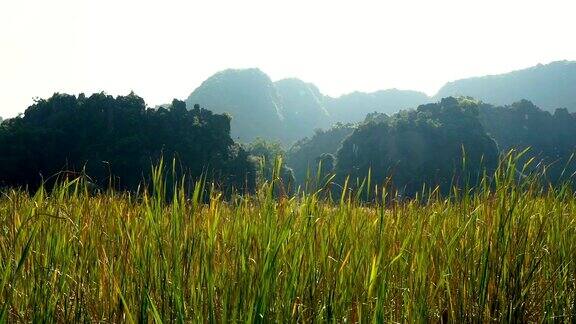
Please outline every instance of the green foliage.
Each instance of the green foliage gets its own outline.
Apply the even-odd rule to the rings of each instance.
[[[478,108],[475,102],[465,99],[445,98],[440,103],[421,105],[415,110],[403,111],[390,118],[371,120],[357,128],[354,133],[345,139],[337,154],[336,172],[338,181],[342,184],[348,176],[352,181],[350,185],[363,180],[370,172],[373,179],[366,179],[381,186],[391,180],[393,185],[406,195],[411,196],[422,190],[423,186],[430,188],[440,187],[441,192],[447,193],[453,185],[475,185],[485,170],[494,170],[498,159],[498,151],[495,143],[486,133],[477,118]]]
[[[302,185],[307,179],[309,180],[315,177],[317,170],[319,159],[325,153],[335,155],[343,140],[353,132],[355,126],[348,124],[343,124],[339,123],[327,130],[316,130],[313,136],[298,141],[290,148],[287,154],[287,164],[294,169],[295,177],[297,182]]]
[[[574,191],[565,186],[543,191],[534,177],[515,181],[516,159],[511,156],[481,183],[494,182],[451,199],[432,194],[428,200],[386,200],[386,192],[382,193],[382,199],[368,205],[348,194],[338,202],[319,199],[320,192],[289,199],[273,199],[273,188],[278,180],[262,184],[254,194],[225,200],[215,191],[203,199],[204,186],[212,187],[210,183],[196,182],[191,198],[175,182],[172,203],[166,204],[167,183],[161,167],[155,169],[152,190],[135,195],[110,191],[92,196],[81,178],[60,183],[49,193],[42,187],[33,195],[17,190],[4,191],[0,198],[0,322],[140,322],[196,322],[339,322],[354,323],[421,322],[564,322],[575,317],[576,198]]]
[[[486,130],[498,143],[500,150],[506,152],[513,149],[520,151],[530,149],[523,157],[523,163],[533,158],[533,162],[527,172],[536,170],[540,172],[545,169],[547,180],[553,183],[558,183],[572,178],[576,170],[576,163],[573,159],[573,155],[576,151],[576,114],[571,114],[565,109],[558,109],[552,114],[539,108],[529,101],[523,100],[509,106],[497,107],[486,104],[481,104],[479,117],[481,122]]]
[[[368,123],[372,123],[387,122],[390,120],[390,116],[384,113],[372,112],[374,113],[371,113],[367,114],[363,122],[364,124]]]
[[[26,110],[24,115],[3,123],[0,129],[0,185],[38,187],[42,179],[49,182],[58,172],[67,171],[60,176],[87,174],[98,186],[107,187],[109,183],[118,188],[136,190],[143,180],[149,179],[151,162],[156,162],[162,156],[177,157],[179,172],[197,178],[203,174],[221,186],[244,188],[254,188],[254,167],[248,159],[248,154],[229,137],[230,121],[228,116],[214,114],[198,107],[187,112],[185,102],[174,100],[170,108],[147,109],[143,99],[132,93],[127,96],[112,97],[101,93],[87,97],[82,94],[77,97],[59,93],[46,100],[40,100]]]
[[[259,170],[257,178],[260,183],[273,181],[275,179],[275,175],[279,175],[280,180],[282,185],[287,192],[291,193],[294,188],[295,182],[293,170],[285,164],[283,159],[286,154],[279,142],[272,142],[257,138],[256,140],[248,145],[246,150],[256,161],[259,166]]]
[[[368,114],[374,113],[391,115],[403,109],[411,109],[423,104],[449,96],[470,96],[497,105],[507,105],[523,99],[530,99],[537,105],[551,112],[557,108],[566,108],[571,112],[576,111],[576,100],[573,94],[576,83],[576,62],[561,61],[500,75],[471,78],[448,83],[432,99],[422,92],[394,89],[382,90],[370,93],[354,92],[335,98],[323,95],[315,85],[296,79],[289,79],[272,82],[268,76],[258,69],[228,70],[220,72],[209,78],[191,94],[187,101],[189,106],[198,103],[217,113],[229,113],[232,117],[232,134],[235,139],[247,144],[259,137],[269,140],[280,141],[286,146],[293,144],[296,140],[312,136],[315,129],[320,128],[324,129],[337,122],[348,123],[362,122]]]

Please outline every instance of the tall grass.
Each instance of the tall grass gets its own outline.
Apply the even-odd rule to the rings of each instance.
[[[49,192],[42,188],[33,195],[17,190],[5,191],[0,200],[0,322],[44,321],[73,322],[300,322],[475,321],[567,321],[576,319],[576,197],[568,185],[555,188],[542,187],[535,177],[517,178],[513,158],[500,166],[493,177],[487,177],[473,190],[458,191],[446,199],[431,189],[424,199],[390,199],[394,194],[367,180],[367,186],[382,198],[374,203],[362,204],[361,192],[348,192],[333,202],[320,190],[292,197],[275,195],[277,181],[263,183],[254,195],[225,199],[200,180],[191,193],[185,193],[183,181],[174,183],[169,190],[160,167],[153,175],[154,190],[137,194],[108,192],[92,195],[82,179],[65,181]]]

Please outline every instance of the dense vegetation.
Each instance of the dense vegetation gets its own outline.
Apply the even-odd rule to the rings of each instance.
[[[521,101],[510,106],[498,107],[476,101],[471,98],[446,98],[435,104],[420,105],[417,110],[407,110],[390,116],[376,112],[367,115],[361,124],[337,124],[327,130],[317,129],[312,136],[299,140],[286,151],[281,142],[258,139],[241,147],[230,138],[230,116],[215,114],[196,105],[188,111],[184,102],[174,100],[172,104],[156,109],[147,109],[143,100],[135,95],[114,98],[103,94],[73,96],[57,94],[50,99],[40,100],[28,109],[23,116],[4,122],[0,128],[0,186],[27,186],[33,190],[43,181],[53,182],[57,175],[72,176],[82,173],[88,175],[97,186],[104,188],[111,183],[114,188],[135,190],[150,178],[150,165],[161,157],[178,157],[178,171],[195,179],[203,175],[225,188],[252,189],[256,183],[268,180],[275,169],[277,156],[285,157],[279,166],[284,181],[291,193],[300,186],[304,189],[314,188],[329,177],[336,175],[331,181],[341,188],[350,176],[350,186],[361,185],[359,181],[369,173],[378,184],[388,180],[406,195],[412,195],[421,190],[423,185],[433,188],[438,184],[444,192],[453,185],[474,185],[483,172],[492,170],[498,159],[497,143],[500,153],[530,149],[521,162],[534,161],[524,172],[545,172],[548,182],[557,183],[573,178],[576,167],[571,155],[575,152],[576,118],[565,109],[558,109],[553,115],[540,109],[528,101]],[[304,101],[318,102],[317,91],[311,86],[296,80],[280,81],[283,97],[307,88],[301,95]],[[303,110],[294,112],[292,116],[305,115]],[[323,166],[319,175],[318,168],[320,161]]]
[[[394,114],[370,95],[356,93],[364,121],[354,124],[337,124],[326,130],[312,128],[334,118],[329,107],[334,100],[321,95],[315,86],[293,79],[274,82],[258,70],[230,71],[209,78],[189,99],[151,109],[135,94],[117,97],[100,94],[75,96],[60,94],[35,102],[23,115],[0,123],[0,322],[110,322],[315,322],[411,322],[562,321],[576,317],[576,264],[576,195],[573,188],[576,115],[559,108],[552,114],[525,100],[501,108],[465,97],[447,98]],[[215,107],[233,116],[201,109],[197,102]],[[524,152],[518,156],[506,153],[511,149]],[[304,135],[299,141],[286,150],[287,144]],[[172,165],[166,165],[163,158],[174,158]],[[232,131],[243,145],[230,138]]]
[[[449,97],[436,104],[421,105],[415,110],[404,111],[381,121],[372,119],[356,129],[352,135],[346,138],[337,153],[335,171],[342,184],[348,176],[351,180],[362,179],[370,173],[375,183],[385,183],[388,178],[399,191],[408,195],[421,191],[425,184],[429,189],[440,185],[441,192],[447,193],[454,185],[476,185],[484,170],[493,171],[498,161],[498,152],[496,144],[486,133],[478,119],[478,105],[472,101]]]
[[[249,161],[247,152],[230,138],[230,117],[223,115],[218,115],[197,106],[188,111],[184,102],[175,99],[168,109],[147,109],[143,99],[133,94],[116,98],[100,93],[89,97],[57,94],[46,100],[40,100],[26,110],[23,116],[5,121],[0,128],[0,186],[28,186],[32,189],[38,187],[42,180],[49,181],[62,170],[74,176],[83,173],[89,176],[95,184],[103,188],[108,186],[108,181],[112,180],[115,188],[136,190],[141,183],[149,180],[151,167],[162,155],[168,158],[177,157],[177,167],[180,173],[195,179],[202,175],[220,185],[234,186],[239,189],[254,187],[254,164]]]
[[[273,180],[273,176],[276,171],[279,175],[279,181],[281,182],[282,188],[286,190],[283,194],[292,193],[295,189],[294,171],[285,164],[282,157],[286,155],[280,143],[278,142],[271,142],[258,138],[247,146],[247,151],[257,163],[257,177],[256,177],[258,184]]]
[[[320,160],[330,156],[334,157],[343,140],[353,132],[354,128],[353,124],[337,124],[327,130],[317,130],[314,135],[300,140],[293,145],[286,154],[286,163],[294,170],[296,182],[303,185],[305,180],[315,177]],[[329,165],[324,164],[323,168],[325,171],[332,172],[334,168]]]
[[[497,159],[494,146],[489,137],[495,141],[500,155],[513,150],[519,152],[527,150],[521,160],[521,164],[532,162],[523,170],[518,170],[520,177],[532,172],[543,173],[542,180],[552,184],[558,184],[568,180],[573,181],[576,170],[576,162],[573,155],[576,151],[576,116],[565,109],[557,109],[554,114],[542,110],[530,102],[525,100],[503,107],[483,103],[470,98],[444,98],[437,104],[421,105],[418,109],[405,111],[390,116],[379,113],[368,114],[363,122],[355,125],[336,126],[326,131],[318,131],[316,135],[297,142],[287,153],[287,165],[294,169],[297,182],[303,184],[304,178],[316,178],[316,167],[319,161],[329,155],[333,156],[331,165],[336,166],[335,170],[322,169],[339,175],[335,180],[342,186],[347,176],[352,176],[352,180],[365,177],[369,170],[378,181],[391,177],[392,182],[407,190],[408,194],[420,190],[423,184],[449,186],[455,181],[462,180],[459,169],[466,161],[468,170],[477,176],[465,178],[471,182],[486,169],[490,170]],[[343,142],[347,143],[341,152],[337,152]]]
[[[486,130],[497,142],[501,151],[506,152],[512,149],[520,151],[529,149],[522,162],[526,162],[533,157],[536,161],[526,171],[535,170],[546,173],[546,179],[554,184],[571,178],[576,170],[576,162],[572,156],[576,151],[576,114],[571,114],[565,109],[558,109],[552,114],[539,108],[529,101],[523,100],[509,106],[499,107],[486,104],[480,105],[480,121]]]
[[[391,191],[380,191],[381,200],[366,206],[357,199],[364,192],[352,192],[336,202],[321,199],[321,192],[292,199],[273,199],[272,189],[280,182],[264,183],[253,196],[236,197],[227,202],[216,192],[205,198],[200,184],[189,199],[175,183],[173,203],[166,205],[164,176],[155,174],[153,196],[145,193],[139,196],[109,192],[91,197],[81,181],[64,183],[49,194],[41,189],[33,196],[21,191],[6,191],[0,199],[0,322],[309,322],[545,322],[568,321],[575,317],[576,195],[565,187],[541,191],[537,181],[515,182],[514,165],[504,165],[476,191],[448,199],[433,194],[426,200],[399,200]]]

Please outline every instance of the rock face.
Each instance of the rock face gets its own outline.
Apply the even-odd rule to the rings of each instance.
[[[305,137],[314,135],[315,129],[327,129],[337,123],[358,123],[364,121],[367,115],[375,113],[391,115],[401,110],[415,108],[423,104],[440,101],[443,97],[456,96],[470,96],[488,103],[498,105],[506,105],[525,99],[530,100],[543,109],[553,111],[557,108],[567,108],[569,112],[576,112],[576,62],[559,61],[547,64],[499,75],[478,77],[449,82],[432,98],[421,92],[408,90],[389,89],[369,93],[355,92],[335,98],[323,95],[316,86],[298,79],[286,79],[274,82],[264,73],[258,69],[225,70],[214,75],[205,81],[187,98],[187,108],[191,109],[196,104],[218,113],[227,113],[232,117],[231,134],[234,140],[246,143],[258,138],[280,142],[288,146]]]
[[[250,142],[259,137],[281,141],[285,141],[284,111],[281,99],[273,83],[268,76],[258,69],[250,69],[234,70],[230,69],[217,73],[202,83],[186,100],[187,108],[191,109],[196,103],[217,113],[227,113],[232,117],[231,128],[232,139],[242,142]]]
[[[358,122],[363,121],[367,114],[375,112],[388,114],[389,115],[404,109],[415,108],[419,105],[432,101],[425,93],[408,90],[389,89],[370,93],[355,92],[335,98],[327,97],[325,100],[325,104],[332,118],[332,123],[339,122]]]
[[[470,96],[495,105],[508,105],[526,98],[541,108],[552,112],[557,108],[566,108],[572,112],[576,112],[576,62],[570,61],[558,61],[543,65],[538,65],[533,67],[504,74],[470,78],[447,83],[438,93],[435,97],[436,100],[449,96]]]
[[[286,138],[292,142],[304,137],[312,135],[314,130],[318,128],[327,128],[331,125],[329,115],[323,104],[323,96],[315,85],[296,79],[285,79],[275,82],[275,85],[281,98],[283,105],[285,114]]]
[[[268,76],[258,69],[247,69],[235,70],[231,69],[217,73],[202,83],[187,99],[187,106],[189,110],[196,104],[218,113],[226,113],[232,116],[231,135],[235,140],[246,143],[258,138],[279,141],[288,146],[305,137],[314,135],[315,129],[326,129],[338,122],[362,122],[367,114],[375,112],[391,114],[402,109],[413,108],[430,100],[424,93],[393,89],[367,93],[356,92],[336,98],[324,96],[315,85],[293,78],[272,82]]]

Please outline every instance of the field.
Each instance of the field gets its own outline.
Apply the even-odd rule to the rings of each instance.
[[[168,191],[160,173],[155,174],[153,193],[135,194],[107,192],[91,195],[82,180],[64,181],[57,188],[29,194],[21,190],[6,190],[0,198],[0,322],[48,321],[67,322],[345,322],[432,321],[436,322],[485,321],[571,321],[576,316],[576,196],[568,186],[553,188],[541,187],[535,179],[516,180],[510,166],[502,167],[473,191],[455,191],[448,199],[433,192],[413,199],[395,199],[394,195],[380,189],[378,200],[363,204],[361,190],[334,200],[327,199],[321,190],[291,198],[275,196],[275,182],[263,183],[254,195],[225,198],[214,192],[205,198],[202,182],[187,196],[178,184]]]

